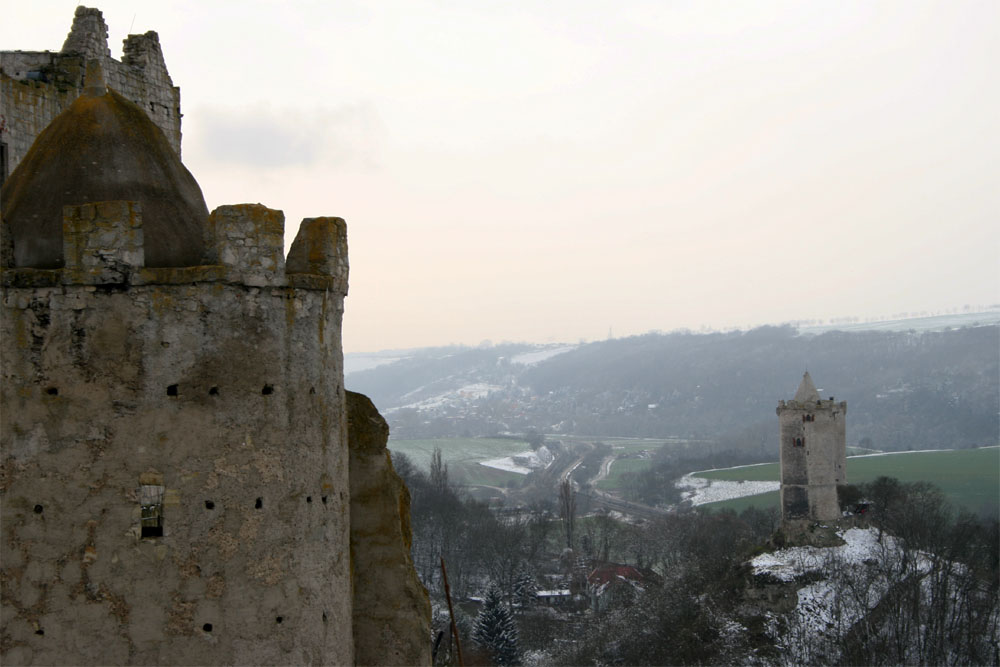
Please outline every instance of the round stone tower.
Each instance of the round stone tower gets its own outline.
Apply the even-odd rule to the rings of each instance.
[[[810,520],[828,521],[840,517],[837,487],[846,483],[846,402],[836,403],[833,397],[823,401],[807,371],[793,399],[789,401],[780,401],[777,410],[780,425],[781,507],[783,521]]]
[[[352,638],[348,458],[341,346],[341,325],[348,270],[345,224],[338,218],[305,219],[285,263],[282,213],[257,205],[223,206],[208,215],[199,190],[149,119],[126,99],[90,84],[87,92],[35,144],[3,187],[0,343],[0,443],[2,662],[8,664],[349,664],[354,658]],[[93,169],[82,181],[71,175],[90,155]],[[85,113],[101,122],[72,122]]]

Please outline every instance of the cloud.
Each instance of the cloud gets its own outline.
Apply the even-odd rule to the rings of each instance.
[[[196,156],[198,161],[258,168],[305,167],[328,167],[369,170],[377,166],[385,132],[380,116],[371,104],[358,103],[307,111],[265,107],[252,109],[244,108],[200,107],[185,118],[185,151]]]

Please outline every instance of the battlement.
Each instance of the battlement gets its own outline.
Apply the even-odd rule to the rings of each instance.
[[[64,284],[122,284],[127,282],[131,273],[144,266],[144,253],[141,208],[138,202],[114,201],[63,207],[63,245],[65,264],[62,274]]]
[[[822,399],[814,401],[779,400],[777,411],[779,415],[786,410],[806,411],[839,410],[846,413],[847,409],[847,405],[846,401],[837,402],[834,397],[830,397],[828,400]]]
[[[269,209],[259,204],[223,205],[211,212],[208,223],[211,243],[213,239],[220,263],[226,267],[231,280],[254,286],[261,286],[280,283],[284,276],[283,236],[284,232],[284,214],[280,211]]]
[[[217,263],[199,266],[154,268],[145,266],[144,240],[141,204],[133,201],[109,201],[66,206],[63,210],[63,245],[64,267],[57,269],[40,269],[15,266],[12,244],[6,224],[2,225],[2,285],[18,287],[40,287],[60,285],[121,285],[188,284],[204,282],[223,282],[254,287],[292,287],[304,289],[331,289],[346,295],[349,274],[345,223],[342,218],[326,217],[304,219],[290,250],[287,268],[283,251],[284,213],[258,204],[223,205],[214,210],[209,217],[206,232],[209,254]]]

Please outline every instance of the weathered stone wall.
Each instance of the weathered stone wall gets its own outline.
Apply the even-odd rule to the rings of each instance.
[[[144,266],[144,250],[141,208],[137,202],[115,201],[64,207],[63,218],[63,254],[65,261],[64,282],[83,284],[119,284],[128,282],[130,274],[137,268]]]
[[[173,85],[167,70],[157,34],[151,31],[141,35],[131,35],[125,40],[122,61],[113,60],[107,45],[107,29],[100,11],[78,6],[71,31],[61,52],[0,51],[0,142],[6,144],[8,174],[13,171],[40,132],[82,92],[86,60],[100,59],[109,86],[142,108],[165,134],[172,147],[180,155],[181,135],[180,90]]]
[[[409,516],[410,499],[408,490],[394,470],[386,447],[389,431],[387,424],[367,396],[347,391],[347,408],[350,455],[351,517],[351,557],[354,587],[353,630],[357,665],[430,665],[430,602],[426,591],[417,578],[410,553],[412,537]]]
[[[786,521],[799,519],[832,520],[840,516],[837,486],[846,484],[846,402],[837,403],[832,399],[806,403],[794,401],[781,401],[777,410],[780,425],[781,491],[782,516]]]
[[[103,259],[116,265],[141,262],[135,254],[102,254],[99,233],[134,235],[142,224],[134,203],[114,202],[69,208],[64,225],[95,225],[79,253],[96,271],[4,269],[0,345],[3,466],[0,478],[0,594],[3,610],[0,658],[4,664],[347,664],[353,661],[351,582],[349,556],[350,493],[340,331],[346,282],[331,275],[287,274],[259,287],[235,282],[226,266],[155,269],[130,266],[125,283],[102,284]],[[274,221],[276,212],[248,206],[244,217]],[[241,229],[260,228],[254,220],[243,220]]]

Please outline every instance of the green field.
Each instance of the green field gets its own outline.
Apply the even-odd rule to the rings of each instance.
[[[425,471],[429,470],[431,457],[435,448],[440,448],[442,460],[448,467],[450,479],[456,483],[470,485],[503,486],[511,480],[523,481],[524,475],[495,469],[479,465],[479,461],[504,457],[529,450],[527,442],[508,439],[488,438],[449,438],[445,439],[403,440],[390,440],[388,444],[390,451],[403,453],[419,468]]]
[[[847,479],[852,484],[869,482],[880,476],[892,476],[904,482],[925,481],[935,484],[956,505],[975,512],[996,515],[1000,502],[1000,447],[978,449],[898,453],[875,456],[850,457],[847,461]],[[779,481],[779,467],[777,463],[700,472],[698,476],[713,479],[767,481]],[[778,506],[778,492],[773,492],[750,497],[707,504],[706,507],[741,510],[751,505],[763,508]]]
[[[613,462],[607,478],[598,482],[596,486],[601,489],[608,490],[613,490],[618,489],[621,484],[621,478],[623,474],[628,473],[640,472],[649,468],[651,464],[651,459],[618,459]]]

